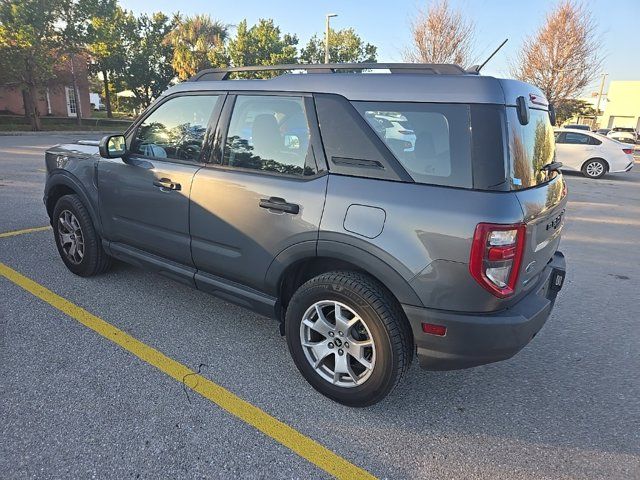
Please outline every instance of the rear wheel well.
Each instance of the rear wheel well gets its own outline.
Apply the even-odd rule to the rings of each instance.
[[[277,311],[278,318],[284,326],[285,313],[290,300],[298,288],[309,280],[321,274],[333,271],[349,271],[362,273],[370,277],[378,283],[382,289],[386,290],[390,296],[396,303],[401,312],[403,311],[400,303],[395,296],[386,286],[383,282],[362,268],[356,265],[346,261],[329,257],[313,257],[296,262],[288,267],[281,276],[278,292]],[[408,322],[407,318],[402,318],[400,321]]]
[[[46,205],[46,210],[51,221],[53,213],[55,206],[60,198],[66,195],[77,194],[77,192],[73,189],[67,185],[63,184],[59,184],[52,187],[47,196]]]
[[[340,270],[357,271],[362,272],[362,269],[348,262],[341,260],[323,257],[314,257],[296,262],[288,267],[282,274],[278,292],[278,300],[282,310],[283,318],[290,299],[298,288],[300,286],[309,280],[323,273],[331,271]]]

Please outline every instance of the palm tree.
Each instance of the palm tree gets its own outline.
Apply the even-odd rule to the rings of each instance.
[[[174,50],[172,64],[180,80],[185,80],[203,69],[226,64],[224,53],[224,43],[228,36],[228,26],[217,20],[213,20],[209,15],[196,15],[192,17],[178,18],[176,27],[165,38],[166,43],[172,45]]]

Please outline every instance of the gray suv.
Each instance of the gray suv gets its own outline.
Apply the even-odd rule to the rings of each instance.
[[[565,260],[558,250],[568,190],[554,158],[553,111],[540,90],[522,82],[480,76],[454,65],[396,64],[329,64],[207,70],[167,91],[122,135],[106,136],[102,141],[60,145],[46,151],[47,179],[44,198],[62,260],[75,275],[90,276],[105,272],[114,258],[141,266],[277,320],[298,370],[317,391],[349,406],[367,406],[382,400],[398,383],[416,354],[422,367],[433,370],[459,369],[506,359],[517,353],[537,334],[549,316],[565,275]],[[229,79],[259,70],[274,78],[263,80]],[[370,70],[383,68],[388,73],[371,75]]]

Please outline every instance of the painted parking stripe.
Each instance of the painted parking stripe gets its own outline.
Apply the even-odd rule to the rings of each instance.
[[[9,237],[16,236],[24,234],[33,233],[47,230],[51,229],[51,226],[46,226],[36,227],[19,230],[10,231],[6,232],[0,233],[0,238],[4,238]]]
[[[223,387],[197,373],[103,320],[0,262],[0,275],[109,340],[176,380],[185,383],[187,387],[209,400],[236,417],[257,429],[336,478],[345,479],[375,479],[373,475],[351,463],[325,447],[257,407],[239,397]]]

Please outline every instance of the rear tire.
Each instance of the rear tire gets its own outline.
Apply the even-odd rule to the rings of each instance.
[[[58,200],[53,211],[52,224],[57,249],[63,261],[69,270],[77,275],[85,277],[93,276],[106,272],[110,267],[112,263],[111,257],[107,255],[102,246],[102,241],[95,229],[88,211],[77,195],[65,195]]]
[[[583,175],[589,178],[593,178],[595,179],[600,178],[605,175],[608,169],[606,164],[603,160],[599,159],[590,159],[583,165],[582,170]]]
[[[356,272],[342,271],[322,274],[310,280],[298,288],[288,305],[286,313],[285,328],[289,349],[297,368],[314,389],[331,399],[348,406],[363,407],[375,404],[388,395],[399,383],[412,361],[413,347],[411,331],[398,302],[381,284],[366,275]]]

